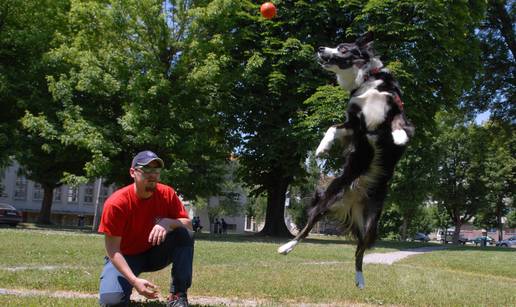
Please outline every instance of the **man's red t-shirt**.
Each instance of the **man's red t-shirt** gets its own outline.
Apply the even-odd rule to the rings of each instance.
[[[150,198],[146,199],[141,199],[137,197],[133,183],[118,190],[111,195],[105,202],[101,220],[98,232],[113,236],[121,237],[121,252],[125,255],[132,255],[144,252],[152,247],[147,239],[158,218],[189,218],[184,206],[174,190],[170,187],[166,185],[158,183],[154,192]]]

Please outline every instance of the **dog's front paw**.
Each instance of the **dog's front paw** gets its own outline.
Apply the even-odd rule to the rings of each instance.
[[[322,156],[329,151],[330,146],[327,145],[329,144],[323,144],[323,142],[321,142],[321,143],[316,150],[315,155],[316,157],[320,157]]]
[[[407,133],[402,129],[397,129],[393,131],[392,132],[392,136],[395,144],[398,145],[405,145],[408,141],[409,139]]]
[[[293,240],[283,245],[278,248],[278,253],[285,255],[289,253],[298,243],[298,241],[297,240]]]
[[[316,157],[318,157],[328,152],[332,146],[333,143],[335,139],[337,130],[335,127],[330,127],[325,134],[319,145],[316,150]]]

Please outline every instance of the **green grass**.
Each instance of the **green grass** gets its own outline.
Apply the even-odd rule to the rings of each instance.
[[[354,243],[332,237],[321,237],[305,241],[287,256],[277,255],[276,250],[283,240],[231,235],[224,237],[215,237],[204,234],[196,238],[194,266],[194,282],[189,294],[193,296],[207,296],[253,300],[269,305],[312,303],[345,305],[355,303],[371,305],[434,306],[516,306],[516,249],[481,248],[469,246],[451,247],[445,250],[409,257],[392,265],[364,264],[366,287],[363,291],[354,286]],[[102,236],[78,231],[26,230],[0,228],[1,243],[0,248],[0,289],[32,289],[50,291],[71,291],[93,294],[97,292],[99,275],[102,267],[104,251]],[[0,306],[91,306],[96,304],[96,298],[56,298],[44,296],[21,297],[12,295],[0,295]],[[158,272],[142,275],[157,284],[164,295],[169,284],[170,267]],[[424,245],[417,243],[379,242],[376,248],[368,252],[388,252]],[[144,306],[159,306],[155,302]]]

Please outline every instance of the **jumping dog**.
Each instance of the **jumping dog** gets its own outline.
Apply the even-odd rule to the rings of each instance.
[[[335,143],[339,142],[348,148],[342,173],[330,182],[326,189],[318,188],[313,196],[306,226],[299,232],[295,238],[278,249],[280,254],[287,254],[303,239],[307,236],[317,221],[327,214],[331,214],[342,224],[342,228],[351,233],[357,240],[357,247],[355,255],[355,283],[361,290],[365,285],[362,269],[364,252],[376,241],[378,224],[388,189],[388,183],[393,176],[394,170],[414,132],[414,127],[406,118],[399,85],[392,74],[374,54],[372,47],[372,33],[367,33],[352,43],[342,43],[335,48],[319,47],[317,54],[318,61],[323,68],[336,74],[338,85],[350,92],[346,122],[330,127],[326,133],[316,151],[317,156],[325,155]]]

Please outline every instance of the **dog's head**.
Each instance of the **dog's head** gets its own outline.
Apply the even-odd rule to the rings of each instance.
[[[369,68],[381,68],[382,64],[379,60],[374,58],[372,44],[373,36],[371,32],[369,32],[360,37],[353,43],[345,43],[339,44],[336,48],[324,47],[319,47],[317,55],[320,65],[325,69],[333,72],[337,75],[337,79],[340,85],[346,89],[350,90],[360,86],[363,70],[366,64],[371,64]]]

